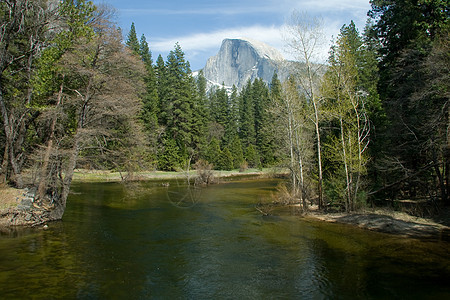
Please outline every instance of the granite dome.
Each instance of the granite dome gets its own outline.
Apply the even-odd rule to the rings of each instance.
[[[219,86],[223,85],[227,88],[231,88],[234,84],[240,90],[249,80],[253,81],[257,78],[262,78],[266,83],[270,82],[276,71],[280,79],[287,78],[288,74],[286,66],[288,63],[278,50],[262,42],[240,37],[239,39],[224,39],[217,55],[209,58],[203,70],[204,75],[208,82],[208,87]]]

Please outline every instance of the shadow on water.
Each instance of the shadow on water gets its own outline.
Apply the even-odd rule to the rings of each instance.
[[[365,231],[347,226],[303,220],[291,215],[262,216],[255,209],[258,200],[274,192],[280,180],[248,180],[240,182],[229,182],[203,188],[188,187],[182,182],[142,182],[125,185],[113,183],[75,184],[63,222],[51,223],[49,230],[25,230],[18,233],[0,237],[0,293],[6,298],[43,298],[118,299],[177,298],[200,299],[222,298],[241,299],[282,298],[449,298],[450,289],[447,285],[450,273],[450,256],[447,242],[439,243],[400,238],[386,234]]]

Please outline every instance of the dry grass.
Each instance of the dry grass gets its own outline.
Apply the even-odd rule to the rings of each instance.
[[[0,185],[0,209],[6,209],[12,207],[16,207],[19,203],[20,199],[23,195],[25,190],[12,188],[5,185]]]

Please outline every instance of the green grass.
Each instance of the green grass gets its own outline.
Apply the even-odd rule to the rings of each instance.
[[[122,176],[126,176],[126,173],[113,172],[109,171],[89,170],[79,170],[75,170],[73,180],[76,182],[116,182],[122,180]],[[272,175],[285,173],[285,170],[269,168],[265,168],[262,170],[252,168],[240,173],[238,169],[229,171],[217,170],[213,170],[215,178],[236,177],[250,175],[257,175],[270,177]],[[185,178],[187,177],[187,173],[183,171],[178,172],[156,171],[144,171],[140,172],[133,173],[133,180],[165,180]],[[193,177],[197,175],[197,170],[191,170],[188,176]]]

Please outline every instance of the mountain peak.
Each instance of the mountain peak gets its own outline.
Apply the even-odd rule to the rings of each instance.
[[[234,85],[240,90],[249,80],[252,81],[258,78],[262,78],[266,83],[270,82],[275,71],[284,78],[282,73],[286,73],[283,69],[285,60],[278,50],[262,42],[246,38],[240,38],[236,39],[224,39],[217,55],[209,58],[203,71],[204,75],[208,82],[209,87],[216,86],[220,87],[223,85],[228,88]]]
[[[260,56],[271,60],[278,61],[283,61],[285,60],[281,53],[278,50],[271,46],[263,42],[256,40],[244,37],[234,39],[234,40],[239,41],[247,42],[250,46],[254,48]],[[228,40],[232,40],[233,39],[224,39],[223,43]]]

